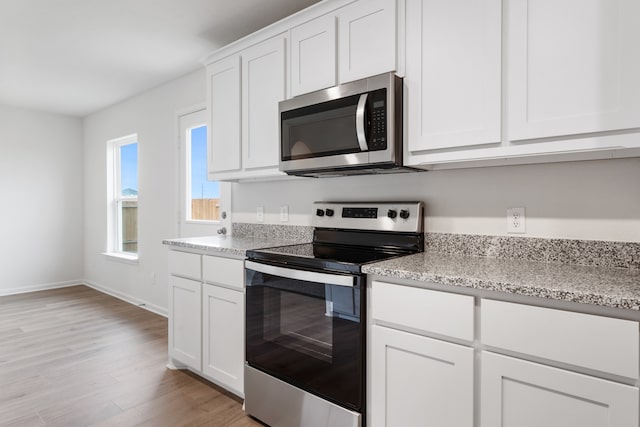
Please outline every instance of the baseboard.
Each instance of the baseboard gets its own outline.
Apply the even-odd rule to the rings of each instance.
[[[139,298],[130,295],[91,281],[84,279],[81,283],[96,290],[114,297],[164,317],[168,317],[168,311],[167,309],[148,302]]]
[[[0,289],[0,296],[4,296],[20,294],[54,289],[76,286],[84,284],[84,280],[77,279],[77,280],[58,282],[39,284],[20,287],[7,289]]]

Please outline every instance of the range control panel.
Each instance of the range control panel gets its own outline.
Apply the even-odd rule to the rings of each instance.
[[[403,232],[423,232],[423,216],[424,204],[420,202],[356,202],[352,203],[344,202],[314,202],[312,226],[326,228],[354,229]]]

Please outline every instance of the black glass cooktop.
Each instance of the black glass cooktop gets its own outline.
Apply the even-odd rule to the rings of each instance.
[[[388,249],[364,247],[310,243],[296,245],[277,247],[250,251],[246,252],[249,259],[266,261],[277,264],[318,269],[352,272],[359,273],[363,264],[408,254],[406,252]]]

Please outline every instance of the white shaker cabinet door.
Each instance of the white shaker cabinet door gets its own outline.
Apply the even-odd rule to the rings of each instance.
[[[371,380],[371,416],[370,425],[374,427],[396,427],[427,426],[450,427],[473,427],[473,407],[474,377],[473,370],[474,354],[473,349],[467,347],[388,328],[374,325],[372,329]]]
[[[395,0],[361,0],[338,10],[338,71],[339,84],[387,72],[396,70],[397,14]]]
[[[292,96],[295,96],[334,86],[336,85],[336,19],[334,15],[328,14],[296,27],[291,30],[291,88]]]
[[[207,66],[207,100],[209,125],[208,130],[208,169],[210,175],[221,172],[238,171],[241,167],[241,95],[240,56],[233,56]]]
[[[243,169],[250,169],[272,167],[278,166],[279,160],[279,124],[278,103],[286,98],[285,71],[285,49],[286,39],[285,35],[279,35],[251,47],[242,52],[242,131]]]
[[[519,140],[640,127],[640,2],[635,0],[514,0],[508,2],[508,94],[509,140]]]
[[[408,135],[407,139],[410,152],[501,142],[501,30],[502,4],[500,0],[406,0],[406,69],[405,84],[408,101]]]
[[[202,359],[201,355],[202,349],[201,306],[202,286],[201,282],[182,278],[170,275],[169,280],[169,346],[171,358],[197,371],[202,371]]]
[[[203,369],[204,373],[225,387],[241,395],[244,393],[244,362],[245,358],[244,345],[244,292],[225,288],[218,286],[205,284],[203,292],[203,314],[204,358]]]
[[[481,427],[565,427],[569,426],[592,427],[635,427],[639,425],[639,394],[637,388],[534,363],[483,351],[481,363],[482,368],[481,389]]]

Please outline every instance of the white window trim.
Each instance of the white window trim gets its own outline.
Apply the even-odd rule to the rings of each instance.
[[[178,190],[179,198],[177,208],[177,236],[183,237],[211,235],[223,227],[227,228],[227,234],[231,233],[232,214],[231,209],[231,199],[232,187],[230,182],[220,181],[220,195],[221,211],[226,212],[226,218],[218,221],[187,220],[187,204],[191,203],[187,196],[187,191],[186,150],[185,140],[188,128],[192,128],[203,124],[209,126],[206,115],[206,104],[197,104],[176,111],[176,145],[179,152],[178,160]],[[199,117],[195,113],[201,113],[205,118]],[[209,139],[207,142],[209,151]]]
[[[109,258],[127,263],[138,264],[139,253],[122,252],[122,244],[120,236],[122,235],[122,228],[121,217],[119,211],[120,203],[127,201],[138,201],[138,196],[122,196],[119,191],[121,187],[120,160],[120,147],[138,142],[138,137],[136,133],[122,137],[107,141],[107,170],[109,174],[107,181],[107,251],[102,254]]]

